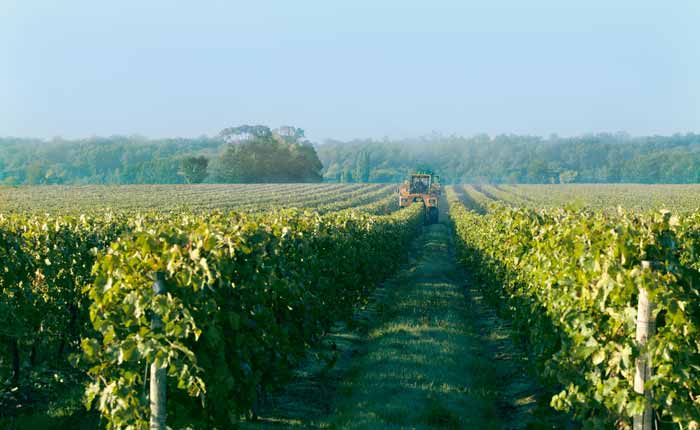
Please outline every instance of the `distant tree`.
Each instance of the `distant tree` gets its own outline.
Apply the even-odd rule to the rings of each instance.
[[[343,183],[352,183],[355,181],[354,180],[351,168],[346,168],[343,172],[341,179],[342,184]]]
[[[287,127],[289,132],[282,135],[262,130],[257,126],[251,129],[244,126],[229,130],[244,130],[249,135],[245,139],[230,143],[221,155],[216,180],[223,182],[236,182],[240,183],[257,182],[317,182],[322,179],[321,172],[323,167],[313,146],[304,141],[298,141],[293,137],[297,135],[303,136],[303,131],[299,133],[294,131],[293,127]]]
[[[543,160],[535,159],[530,162],[527,169],[527,174],[529,181],[535,183],[539,183],[546,182],[547,174],[548,173],[546,164]]]
[[[196,157],[194,156],[185,157],[181,162],[181,169],[179,173],[184,177],[186,183],[191,184],[195,184],[202,183],[206,178],[208,174],[207,170],[209,162],[208,158],[201,156]]]
[[[27,167],[26,172],[26,180],[28,184],[32,185],[45,184],[45,171],[44,167],[41,162],[37,160],[33,162]]]
[[[291,143],[288,148],[290,154],[289,157],[287,173],[288,178],[293,181],[310,182],[318,182],[322,180],[322,173],[323,166],[317,155],[315,148],[310,143]]]
[[[337,163],[332,163],[328,166],[325,166],[325,171],[324,175],[331,181],[335,181],[340,182],[342,174],[342,167]]]
[[[251,151],[247,151],[243,144],[235,145],[231,144],[225,149],[220,158],[219,169],[216,176],[217,181],[227,183],[252,182],[256,174],[257,168],[255,165],[255,154]]]
[[[355,172],[354,177],[357,182],[365,183],[369,182],[370,174],[370,155],[368,151],[362,151],[357,154],[355,165]]]

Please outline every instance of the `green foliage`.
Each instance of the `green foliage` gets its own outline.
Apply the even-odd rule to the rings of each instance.
[[[355,166],[355,172],[354,177],[356,178],[356,182],[366,183],[369,182],[370,174],[370,155],[368,151],[360,151],[357,155]]]
[[[251,134],[247,131],[241,141],[232,141],[221,156],[217,176],[218,182],[240,183],[263,182],[318,182],[322,179],[320,173],[322,166],[313,147],[308,143],[289,138],[284,138],[275,134],[258,132]]]
[[[112,243],[95,264],[96,281],[90,289],[90,316],[97,335],[83,340],[84,355],[94,364],[89,372],[94,382],[87,388],[87,402],[100,410],[111,428],[147,428],[147,401],[144,391],[143,368],[153,361],[168,369],[169,425],[199,428],[232,428],[242,415],[250,412],[258,393],[283,384],[309,344],[315,342],[336,319],[350,316],[354,306],[366,299],[373,285],[394,270],[404,249],[421,223],[419,207],[387,216],[371,216],[353,211],[320,214],[294,211],[280,211],[256,215],[212,213],[205,216],[186,215],[155,221]],[[155,271],[167,272],[168,295],[154,296],[149,275]],[[151,331],[150,316],[159,314],[164,324],[164,332]]]
[[[527,166],[527,176],[528,182],[539,183],[548,182],[549,173],[547,167],[547,163],[540,159],[534,159],[529,162]]]
[[[463,137],[438,135],[404,140],[356,140],[348,142],[330,141],[315,147],[320,166],[311,153],[314,148],[305,139],[303,130],[291,126],[273,130],[263,126],[241,126],[224,130],[214,138],[204,137],[189,139],[147,139],[136,136],[119,136],[74,140],[54,139],[48,142],[38,139],[0,138],[0,181],[10,184],[124,184],[183,183],[185,178],[179,174],[181,158],[188,156],[204,156],[210,158],[212,172],[229,143],[237,143],[249,139],[277,139],[291,145],[302,144],[300,151],[305,153],[295,159],[317,166],[327,180],[341,182],[345,170],[350,169],[356,182],[364,182],[366,170],[359,174],[356,169],[359,155],[371,157],[370,182],[401,182],[418,165],[429,165],[442,174],[447,183],[565,183],[569,182],[592,183],[611,182],[644,183],[700,183],[700,136],[696,134],[665,136],[633,137],[622,134],[598,134],[567,138],[508,135]]]
[[[654,408],[662,419],[675,422],[682,428],[695,428],[700,420],[700,344],[696,341],[700,335],[700,282],[698,258],[700,251],[700,212],[677,218],[667,212],[638,215],[621,212],[616,214],[568,209],[535,210],[510,208],[494,203],[486,215],[479,215],[455,201],[450,210],[459,242],[459,258],[477,277],[476,281],[499,310],[512,318],[524,344],[531,353],[538,368],[553,386],[559,386],[561,391],[552,398],[553,407],[571,411],[591,428],[623,428],[644,402],[633,390],[635,359],[641,353],[635,341],[636,300],[639,288],[646,288],[656,305],[657,332],[646,349],[651,355],[655,373],[647,388],[654,392]],[[657,261],[658,271],[641,270],[641,260]]]
[[[184,158],[181,162],[181,173],[185,180],[189,184],[195,184],[202,183],[206,178],[208,174],[207,169],[209,162],[208,158],[201,156],[198,157],[191,156]]]
[[[700,183],[700,135],[690,133],[686,135],[634,137],[623,134],[600,134],[566,138],[553,136],[547,139],[534,136],[512,135],[479,135],[468,137],[434,135],[425,137],[396,140],[355,140],[347,142],[330,141],[318,146],[319,157],[324,165],[324,179],[336,180],[341,167],[354,163],[359,153],[368,152],[372,158],[371,181],[376,182],[400,182],[419,164],[429,165],[446,179],[445,183],[556,183],[561,180],[585,183],[618,182],[651,183]]]
[[[194,186],[184,185],[152,185],[110,186],[97,185],[76,187],[70,186],[0,187],[0,212],[15,213],[36,213],[71,214],[92,213],[97,208],[109,208],[118,212],[152,211],[162,213],[187,211],[200,213],[215,209],[245,211],[254,211],[296,207],[326,212],[370,204],[396,195],[396,186],[388,184],[322,184],[318,183],[300,184],[210,184]]]
[[[212,267],[223,268],[213,262],[214,255],[235,272],[244,298],[254,291],[241,287],[262,282],[273,298],[262,298],[258,305],[272,306],[271,310],[250,311],[260,315],[260,321],[245,313],[242,322],[268,325],[252,334],[261,346],[270,339],[265,358],[273,368],[263,371],[265,387],[271,387],[284,378],[306,344],[313,342],[332,320],[343,316],[366,295],[373,282],[388,273],[397,262],[399,250],[411,236],[418,217],[410,211],[381,217],[367,215],[393,212],[397,209],[392,186],[294,185],[274,185],[268,196],[253,186],[235,186],[241,190],[227,191],[256,197],[252,209],[303,201],[326,212],[336,212],[323,215],[294,212],[276,212],[278,218],[269,219],[262,215],[211,215],[211,201],[199,210],[169,210],[143,215],[135,213],[133,200],[116,214],[74,215],[29,215],[18,212],[0,217],[0,379],[6,382],[0,388],[0,421],[28,409],[27,404],[39,406],[85,380],[86,361],[75,355],[82,338],[102,341],[110,336],[95,330],[90,320],[89,299],[84,287],[94,282],[93,268],[98,251],[108,253],[109,244],[122,234],[132,232],[130,237],[151,237],[156,231],[171,232],[174,241],[178,234],[190,237],[201,232],[187,231],[197,223],[199,230],[211,228],[211,234],[227,233],[231,238],[216,237],[219,246],[238,246],[220,255],[210,253]],[[188,421],[212,412],[211,406],[207,411],[175,408],[170,415]],[[176,390],[171,394],[174,404],[192,406],[188,393]],[[184,342],[195,353],[211,352],[215,346]],[[314,249],[321,255],[330,252],[334,267],[318,264]],[[290,350],[283,356],[271,358],[270,347]],[[94,190],[91,207],[104,196],[102,188]],[[121,348],[121,360],[131,360],[134,350]],[[287,227],[301,234],[290,238],[278,229]],[[71,209],[81,209],[75,194],[71,194]],[[85,340],[82,345],[89,353],[95,342]],[[296,306],[293,311],[286,308],[286,296]],[[218,386],[204,378],[208,392]],[[206,341],[214,332],[207,329],[200,337]],[[303,327],[286,326],[292,320],[303,323]],[[273,336],[288,336],[289,340],[277,342]],[[150,187],[146,187],[150,196],[159,195]],[[192,312],[200,320],[205,318],[200,311]],[[132,254],[130,262],[139,263],[139,258]],[[334,297],[319,296],[322,292],[338,296]],[[222,360],[218,351],[211,359]],[[120,305],[130,305],[129,299]]]
[[[98,250],[104,251],[120,235],[129,232],[142,232],[146,227],[156,229],[190,217],[202,223],[211,213],[212,203],[245,206],[250,210],[305,204],[326,212],[339,211],[335,217],[351,216],[350,207],[367,214],[391,213],[397,209],[392,187],[383,185],[356,185],[284,184],[275,186],[251,185],[197,186],[198,200],[187,194],[181,196],[179,187],[124,187],[126,201],[112,200],[110,204],[121,208],[117,213],[79,213],[105,203],[107,195],[115,191],[114,187],[93,187],[67,188],[70,192],[64,193],[63,187],[6,189],[2,191],[23,193],[34,190],[31,198],[4,195],[1,200],[11,207],[18,201],[41,202],[39,190],[59,199],[61,206],[42,206],[41,210],[76,213],[72,215],[59,214],[28,215],[25,208],[19,207],[15,212],[0,216],[0,380],[5,382],[0,388],[0,427],[4,425],[4,419],[14,420],[18,414],[29,413],[30,408],[40,415],[42,408],[83,383],[87,377],[85,360],[76,360],[81,338],[95,337],[88,309],[90,300],[84,287],[94,282],[93,268]],[[140,215],[134,210],[147,203],[160,207],[160,212]],[[354,219],[385,225],[387,220],[357,213]],[[187,210],[171,205],[188,199],[195,207]],[[391,217],[400,224],[409,213],[404,212]],[[131,350],[123,349],[122,358],[130,357]],[[260,220],[256,215],[245,215],[246,219]],[[330,223],[332,214],[322,218]],[[213,191],[225,193],[221,195],[207,193]],[[307,260],[298,264],[302,269]],[[219,220],[229,219],[220,214]],[[182,186],[187,191],[195,188]]]
[[[622,207],[626,210],[642,212],[644,211],[669,209],[677,213],[684,212],[691,212],[700,208],[700,187],[696,184],[657,184],[653,185],[633,184],[584,184],[536,185],[522,184],[520,185],[489,185],[481,186],[483,192],[488,192],[495,198],[512,205],[535,208],[557,208],[574,204],[597,210],[601,209],[611,212],[616,212],[618,207]]]
[[[231,143],[239,142],[241,138],[263,141],[273,141],[279,143],[274,154],[263,153],[258,155],[270,156],[272,164],[265,162],[257,164],[248,177],[241,176],[247,171],[230,171],[222,178],[227,181],[268,182],[273,180],[283,182],[305,182],[320,181],[321,165],[314,148],[304,137],[304,130],[292,127],[282,127],[276,131],[264,126],[242,126],[223,130],[216,138],[202,137],[191,139],[148,139],[137,136],[116,136],[75,140],[54,139],[50,141],[38,139],[0,138],[0,183],[37,185],[56,184],[164,184],[197,183],[217,178],[213,175],[206,176],[202,157],[212,160],[210,170],[218,172],[229,167],[216,165]],[[258,178],[253,175],[260,172],[262,176]]]
[[[19,382],[21,364],[19,355],[20,341],[26,338],[27,334],[31,332],[31,323],[16,317],[19,315],[35,315],[32,305],[31,297],[28,291],[30,281],[29,276],[32,263],[29,256],[23,248],[20,235],[10,230],[3,222],[0,226],[0,342],[1,348],[0,353],[5,353],[1,361],[6,362],[12,362],[12,385],[17,386]]]
[[[352,170],[348,167],[342,172],[340,182],[345,183],[350,183],[355,182]]]
[[[192,154],[196,155],[214,153],[218,153],[222,144],[221,140],[203,137],[194,139],[164,139],[150,140],[136,136],[114,136],[106,138],[94,138],[75,140],[54,139],[48,142],[38,139],[0,138],[0,158],[5,162],[0,168],[0,178],[11,179],[13,184],[122,184],[145,183],[181,183],[185,180],[179,174],[181,158]]]
[[[0,427],[5,419],[53,399],[69,385],[80,385],[85,378],[80,371],[72,368],[68,359],[71,353],[78,352],[80,339],[90,330],[87,309],[87,297],[81,289],[93,281],[91,270],[95,260],[95,249],[105,247],[126,227],[123,219],[109,215],[94,217],[0,215],[0,380],[6,381],[0,388]]]

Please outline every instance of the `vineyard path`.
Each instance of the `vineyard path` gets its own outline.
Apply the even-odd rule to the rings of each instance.
[[[522,371],[513,359],[514,351],[508,337],[507,328],[466,284],[465,275],[456,262],[449,225],[445,222],[447,214],[441,213],[442,222],[425,228],[412,245],[408,263],[380,289],[380,299],[365,335],[350,344],[351,353],[345,364],[340,360],[330,386],[320,386],[317,380],[303,381],[290,389],[286,399],[277,402],[286,412],[275,417],[268,414],[257,425],[249,423],[246,429],[265,429],[274,428],[355,430],[384,429],[517,429],[528,420],[523,415],[532,413],[533,389],[527,382],[523,383]]]

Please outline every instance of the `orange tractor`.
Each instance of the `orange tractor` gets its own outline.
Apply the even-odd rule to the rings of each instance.
[[[438,223],[438,207],[441,188],[439,180],[439,176],[434,175],[432,172],[420,172],[411,175],[410,180],[406,180],[399,188],[399,205],[401,208],[408,207],[416,201],[424,206],[425,219],[426,224]]]

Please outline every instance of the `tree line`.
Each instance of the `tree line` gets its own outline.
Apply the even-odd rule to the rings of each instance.
[[[53,139],[48,141],[38,139],[0,138],[0,184],[10,185],[69,184],[146,184],[276,182],[317,182],[321,180],[322,166],[314,148],[304,135],[304,130],[293,127],[283,127],[273,130],[265,126],[246,126],[225,129],[215,137],[202,137],[190,139],[148,139],[137,136],[116,136],[105,138],[98,137],[78,140]]]
[[[318,146],[318,154],[324,166],[324,181],[342,181],[355,176],[362,153],[370,162],[368,182],[399,182],[415,169],[423,167],[437,171],[448,183],[569,183],[573,182],[592,183],[700,183],[700,135],[691,133],[668,136],[633,137],[624,133],[605,133],[563,138],[556,135],[546,137],[515,135],[479,135],[468,137],[434,135],[425,137],[396,140],[376,140],[330,141]]]
[[[436,135],[412,139],[332,141],[313,146],[306,138],[304,130],[293,127],[283,127],[273,130],[265,126],[245,126],[226,128],[216,136],[185,139],[151,139],[121,136],[75,140],[55,139],[48,141],[36,139],[0,138],[0,184],[112,184],[278,182],[399,182],[416,169],[429,168],[441,174],[444,181],[452,183],[610,183],[623,182],[646,183],[700,183],[700,135],[691,133],[668,136],[633,137],[623,133],[594,134],[575,137],[506,135],[461,137]]]

